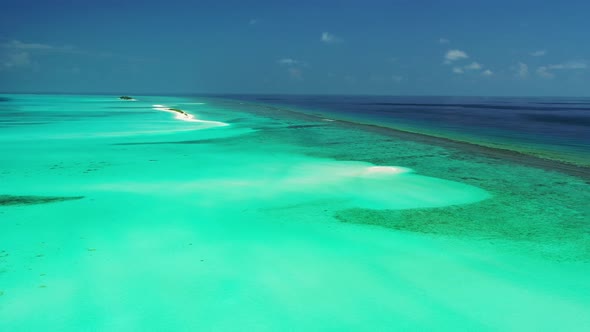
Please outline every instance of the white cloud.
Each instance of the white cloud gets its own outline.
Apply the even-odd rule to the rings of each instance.
[[[277,61],[278,64],[288,66],[305,66],[306,64],[306,62],[297,60],[290,58],[282,58]]]
[[[323,32],[321,36],[321,41],[328,44],[332,44],[342,42],[342,39],[328,32]]]
[[[483,77],[484,76],[490,76],[494,75],[493,71],[492,71],[488,69],[482,72]]]
[[[450,40],[445,38],[440,38],[438,42],[440,43],[438,44],[449,44],[450,42]]]
[[[539,50],[535,51],[529,54],[532,56],[536,57],[540,57],[546,55],[546,50]]]
[[[478,70],[482,68],[481,64],[477,63],[478,62],[474,62],[468,65],[464,66],[464,69],[469,70]]]
[[[586,62],[578,61],[568,61],[570,62],[546,66],[549,68],[547,69],[562,70],[570,70],[583,69],[587,69],[588,67],[587,63]]]
[[[549,78],[553,78],[555,75],[549,71],[547,67],[546,66],[542,66],[538,68],[537,68],[536,72],[540,77]]]
[[[450,50],[446,53],[445,58],[445,62],[446,64],[450,64],[451,62],[463,59],[466,59],[470,57],[463,51],[455,49],[456,50]]]
[[[473,62],[467,65],[461,66],[455,66],[452,68],[452,72],[456,74],[462,74],[466,72],[464,71],[477,71],[482,70],[483,66],[477,62]],[[448,60],[448,64],[452,63]]]

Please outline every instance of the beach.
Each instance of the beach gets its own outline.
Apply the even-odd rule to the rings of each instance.
[[[589,330],[590,301],[589,168],[578,164],[445,138],[398,130],[371,123],[234,98],[208,97],[136,96],[137,102],[122,101],[112,96],[4,95],[0,107],[0,223],[0,331],[61,330],[157,331],[396,330]]]

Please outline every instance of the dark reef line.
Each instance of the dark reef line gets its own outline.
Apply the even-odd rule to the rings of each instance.
[[[534,167],[552,171],[558,171],[568,175],[577,176],[590,184],[590,167],[571,163],[565,161],[545,158],[538,156],[517,151],[481,145],[476,143],[457,140],[454,139],[407,131],[400,129],[371,124],[350,121],[346,120],[334,119],[333,124],[376,133],[394,138],[439,146],[476,154],[482,156],[514,162],[522,165]],[[295,110],[286,107],[282,107],[261,103],[249,103],[250,105],[265,109],[274,113],[281,112],[294,115],[306,119],[316,121],[322,121],[325,116],[310,114],[303,111]],[[237,101],[246,103],[238,99]]]
[[[26,205],[44,204],[51,203],[82,199],[86,197],[82,196],[29,196],[7,195],[0,195],[0,206]]]

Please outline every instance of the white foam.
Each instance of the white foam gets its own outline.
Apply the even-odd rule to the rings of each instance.
[[[223,122],[197,119],[194,115],[187,113],[181,113],[173,110],[165,105],[156,104],[152,106],[154,110],[162,111],[172,113],[175,115],[175,119],[190,122],[195,122],[202,123],[214,126],[229,126],[229,124]]]

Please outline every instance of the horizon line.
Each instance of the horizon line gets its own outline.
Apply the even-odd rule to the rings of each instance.
[[[462,95],[440,94],[397,94],[341,93],[299,93],[277,92],[270,93],[254,92],[139,92],[135,93],[105,92],[75,92],[37,91],[33,92],[21,91],[0,91],[0,94],[40,95],[109,95],[118,96],[122,95],[151,96],[243,96],[335,96],[364,97],[445,97],[476,98],[590,98],[590,95],[582,96],[584,95]]]

